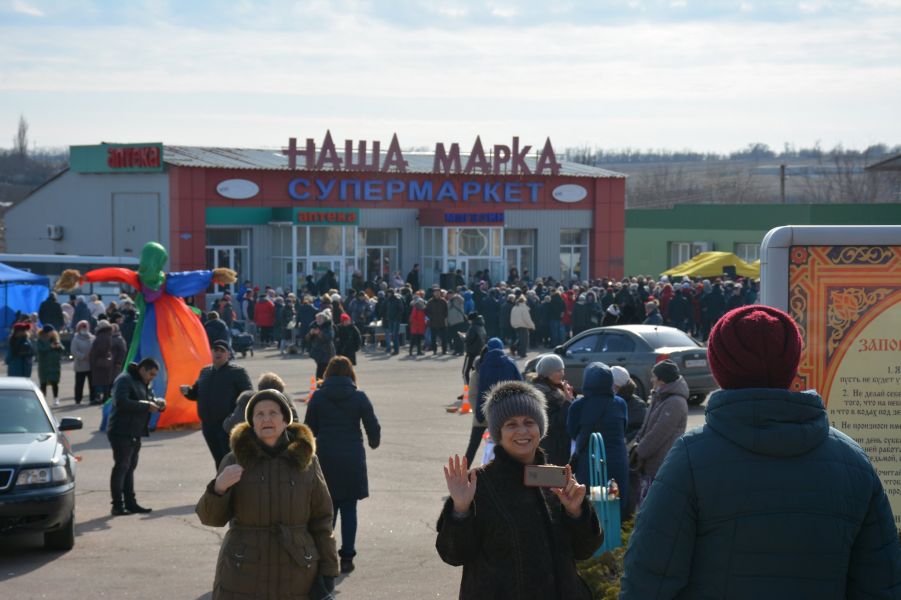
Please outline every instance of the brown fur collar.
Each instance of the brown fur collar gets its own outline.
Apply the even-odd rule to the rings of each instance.
[[[315,438],[309,427],[303,424],[294,423],[289,425],[286,430],[290,441],[279,456],[297,464],[302,469],[306,469],[310,464],[315,453]],[[245,422],[235,426],[230,434],[230,445],[238,464],[245,467],[252,463],[269,456],[254,433],[251,425]]]

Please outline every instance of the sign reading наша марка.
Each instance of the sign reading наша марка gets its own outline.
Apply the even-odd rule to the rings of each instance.
[[[495,144],[490,153],[486,152],[478,135],[464,163],[458,143],[452,143],[448,149],[444,143],[436,143],[432,172],[438,174],[474,174],[497,175],[505,172],[514,175],[548,174],[558,176],[561,166],[557,160],[549,137],[539,153],[533,171],[525,160],[532,148],[529,144],[520,146],[519,137],[513,137],[511,146]],[[298,148],[296,137],[289,138],[289,145],[281,151],[288,157],[290,170],[298,169],[297,158],[302,157],[305,161],[302,168],[320,170],[386,172],[405,173],[408,166],[395,133],[383,157],[380,142],[345,140],[343,158],[339,153],[328,130],[321,145],[318,149],[314,138],[307,138],[305,148]]]

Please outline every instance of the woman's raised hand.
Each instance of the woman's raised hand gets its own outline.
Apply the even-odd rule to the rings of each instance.
[[[220,495],[224,494],[226,491],[240,480],[244,469],[239,464],[233,464],[224,468],[222,472],[217,477],[215,481],[214,488],[215,492]]]
[[[476,470],[469,471],[466,458],[461,459],[458,454],[453,457],[449,458],[448,465],[444,467],[444,472],[447,484],[448,490],[453,501],[455,512],[466,513],[469,509],[475,494],[477,481]]]
[[[585,485],[578,484],[572,474],[572,469],[570,465],[566,465],[565,470],[565,475],[567,482],[564,488],[552,488],[552,492],[557,496],[566,512],[573,518],[579,518],[582,514],[582,502],[585,498],[587,489]]]

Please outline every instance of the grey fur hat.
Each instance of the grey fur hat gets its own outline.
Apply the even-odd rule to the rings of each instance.
[[[505,381],[492,386],[488,391],[483,408],[489,432],[495,443],[499,443],[501,439],[501,429],[504,423],[512,417],[521,416],[528,416],[535,420],[539,428],[539,434],[543,438],[547,429],[546,401],[543,394],[530,384],[519,381]]]

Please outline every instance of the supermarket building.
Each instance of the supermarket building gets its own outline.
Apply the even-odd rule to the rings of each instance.
[[[416,263],[421,265],[423,286],[440,282],[440,274],[461,270],[466,279],[486,269],[494,282],[506,279],[510,268],[564,280],[624,276],[625,175],[598,168],[558,161],[549,140],[534,150],[513,137],[512,144],[484,148],[478,138],[467,154],[456,144],[436,144],[435,153],[402,152],[395,136],[389,144],[348,140],[338,149],[328,133],[320,143],[309,138],[304,146],[291,139],[284,150],[164,146],[160,144],[105,144],[70,147],[70,167],[41,186],[6,214],[7,253],[68,255],[136,258],[145,242],[157,240],[169,249],[171,271],[226,267],[237,270],[240,279],[295,290],[309,273],[316,279],[331,269],[345,290],[356,270],[367,280],[400,271],[404,276]]]

